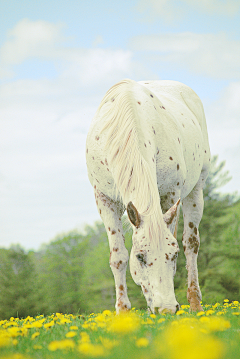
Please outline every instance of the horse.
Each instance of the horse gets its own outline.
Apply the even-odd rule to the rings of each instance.
[[[184,228],[182,240],[188,274],[187,298],[190,305],[190,311],[202,311],[201,301],[202,297],[199,286],[197,262],[200,239],[198,227],[203,213],[203,188],[210,168],[210,153],[205,115],[201,100],[191,88],[179,82],[163,80],[159,81],[137,81],[125,79],[112,86],[102,100],[91,123],[86,142],[86,159],[89,179],[94,191],[97,208],[106,230],[110,248],[110,266],[114,275],[116,294],[116,313],[131,309],[131,304],[127,295],[126,270],[129,256],[125,243],[121,218],[126,210],[133,231],[130,258],[130,272],[135,283],[141,287],[148,306],[152,313],[175,313],[179,308],[174,291],[174,278],[179,247],[177,240],[177,226],[181,202],[184,221]]]

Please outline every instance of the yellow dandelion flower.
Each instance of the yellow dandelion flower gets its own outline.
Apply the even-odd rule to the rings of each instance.
[[[165,321],[167,319],[164,318],[160,318],[157,322],[157,323],[161,323]]]
[[[40,335],[40,332],[36,332],[32,334],[31,338],[32,340],[36,338],[36,337]]]
[[[106,316],[111,316],[112,314],[113,313],[109,310],[104,310],[102,314]]]
[[[149,340],[146,338],[139,338],[136,342],[136,346],[141,348],[142,347],[147,347],[149,344]]]
[[[197,316],[201,316],[205,315],[205,312],[203,311],[201,311],[196,314]]]
[[[70,332],[66,333],[66,337],[69,338],[71,338],[77,335],[78,334],[74,331],[68,331]]]
[[[139,317],[135,314],[131,312],[129,313],[122,313],[113,317],[111,322],[108,328],[108,330],[115,333],[124,334],[136,331],[139,327],[140,323]],[[153,323],[152,320],[151,323]]]
[[[154,319],[156,318],[156,315],[154,314],[150,314],[150,317]]]
[[[229,302],[229,299],[224,299],[224,302],[227,303]]]
[[[54,326],[55,322],[54,324],[54,320],[51,321],[51,322],[44,324],[44,328],[48,329],[49,328],[53,326]]]
[[[74,341],[70,339],[65,339],[63,340],[57,341],[53,341],[48,345],[48,349],[51,351],[55,351],[59,349],[62,350],[67,349],[65,350],[73,349],[75,345]]]
[[[206,313],[207,316],[214,314],[216,312],[214,310],[210,309],[211,310],[207,310]]]
[[[170,325],[156,343],[157,350],[163,357],[171,359],[193,359],[218,359],[223,355],[224,351],[224,345],[220,340],[216,339],[209,334],[207,335],[201,332],[200,328],[197,327],[197,325],[189,325],[180,322],[179,325]]]
[[[78,326],[70,326],[70,330],[78,330]]]
[[[239,314],[240,316],[240,312],[233,312],[232,315],[238,316]]]
[[[10,335],[7,333],[3,331],[0,331],[0,348],[3,347],[10,345],[11,341],[10,340]]]
[[[188,313],[187,312],[183,310],[178,310],[180,311],[177,311],[176,315],[180,315]]]
[[[85,355],[93,357],[98,357],[107,355],[106,354],[106,352],[103,346],[98,344],[95,345],[90,343],[80,343],[78,347],[79,352],[80,352]]]
[[[239,302],[237,301],[233,301],[234,306],[238,306],[239,304]]]
[[[108,338],[100,337],[101,342],[103,346],[107,349],[111,350],[114,347],[119,345],[119,341],[115,340],[112,340]]]

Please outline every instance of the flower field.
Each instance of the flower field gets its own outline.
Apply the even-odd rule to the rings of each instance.
[[[40,358],[44,359],[59,358],[106,358],[123,359],[128,358],[139,359],[143,358],[186,359],[218,359],[222,358],[235,359],[240,357],[240,304],[237,300],[231,303],[226,299],[223,304],[204,305],[204,312],[190,314],[188,305],[183,305],[179,311],[174,315],[169,314],[155,315],[142,311],[135,310],[119,315],[107,310],[97,314],[93,313],[87,316],[57,313],[47,317],[39,316],[35,318],[29,317],[24,319],[14,318],[0,321],[0,358],[9,359],[23,359]]]

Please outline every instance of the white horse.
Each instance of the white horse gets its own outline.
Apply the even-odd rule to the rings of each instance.
[[[110,248],[110,265],[115,279],[116,295],[116,312],[129,309],[131,305],[127,295],[126,276],[126,269],[129,256],[124,244],[124,238],[121,218],[126,208],[133,229],[132,244],[130,259],[130,271],[135,283],[141,286],[148,305],[152,312],[170,312],[175,313],[179,306],[175,297],[173,281],[176,269],[176,261],[179,249],[176,237],[180,198],[181,198],[184,221],[183,246],[186,257],[188,276],[188,286],[187,297],[192,311],[202,310],[198,277],[197,258],[200,241],[198,228],[203,212],[203,188],[210,165],[210,154],[205,116],[202,104],[195,92],[186,85],[173,81],[155,81],[137,82],[126,79],[113,86],[105,95],[94,117],[87,137],[86,154],[89,179],[93,187],[98,210],[107,231]]]

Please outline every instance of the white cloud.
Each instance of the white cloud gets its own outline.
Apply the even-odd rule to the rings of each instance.
[[[240,4],[238,0],[227,0],[229,1],[221,0],[158,0],[140,0],[136,6],[137,11],[144,14],[144,20],[154,21],[160,18],[163,21],[167,23],[169,22],[173,24],[177,21],[183,21],[183,18],[188,15],[189,11],[193,10],[194,11],[199,12],[199,11],[206,15],[213,15],[215,16],[220,15],[226,17],[233,17],[238,12],[240,8]]]
[[[196,74],[208,76],[214,78],[220,78],[227,79],[240,78],[240,69],[239,65],[240,61],[240,41],[229,39],[224,33],[214,34],[199,34],[187,32],[185,33],[155,35],[150,35],[136,36],[130,40],[130,48],[134,51],[144,51],[144,56],[148,56],[151,60],[159,62],[162,61],[178,68],[188,69]]]
[[[19,21],[13,29],[9,31],[7,41],[3,45],[0,51],[0,58],[3,65],[11,65],[18,64],[22,62],[26,59],[32,57],[49,57],[55,49],[56,45],[63,42],[64,38],[61,32],[63,25],[61,24],[53,24],[46,21],[41,20],[37,21],[32,21],[28,19],[24,19]]]

